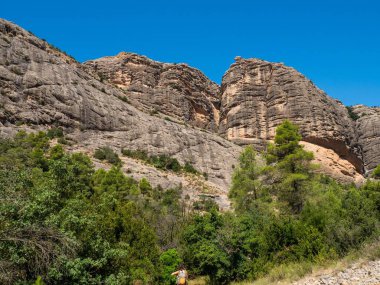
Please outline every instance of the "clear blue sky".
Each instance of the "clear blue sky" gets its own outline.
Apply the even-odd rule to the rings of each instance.
[[[149,1],[71,1],[1,1],[0,17],[10,20],[66,51],[80,61],[116,54],[121,51],[135,52],[163,62],[184,62],[201,70],[215,82],[220,83],[222,76],[237,55],[248,58],[255,57],[271,61],[282,62],[297,69],[308,77],[331,96],[341,100],[347,105],[362,103],[368,105],[380,105],[380,0],[360,0],[279,1],[256,0],[252,1],[180,1],[167,1],[163,0]]]

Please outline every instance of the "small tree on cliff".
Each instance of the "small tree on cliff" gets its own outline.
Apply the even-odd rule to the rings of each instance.
[[[273,144],[269,144],[267,155],[267,163],[273,166],[272,169],[280,178],[273,186],[277,193],[280,200],[284,201],[289,206],[291,213],[298,214],[302,210],[305,193],[306,195],[307,182],[311,174],[311,160],[313,159],[313,155],[311,152],[305,151],[299,143],[302,137],[299,133],[298,127],[286,119],[276,130],[276,136]]]

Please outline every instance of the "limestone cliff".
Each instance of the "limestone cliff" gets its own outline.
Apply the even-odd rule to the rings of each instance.
[[[9,22],[0,19],[0,135],[4,137],[12,134],[21,129],[32,131],[50,128],[52,126],[63,126],[66,134],[74,144],[70,147],[73,151],[82,150],[91,154],[96,147],[108,145],[118,152],[121,147],[133,149],[145,149],[151,154],[164,153],[178,158],[180,162],[191,161],[197,169],[208,174],[208,181],[203,181],[205,187],[214,189],[214,194],[224,197],[225,202],[230,181],[233,163],[235,164],[241,148],[213,133],[176,123],[142,112],[123,100],[124,92],[118,88],[101,82],[83,70],[82,66],[34,36],[28,32]],[[171,187],[182,185],[185,193],[192,193],[198,194],[203,191],[190,183],[184,183],[184,177],[178,177],[169,181]],[[157,185],[167,178],[167,173],[151,172],[152,184]],[[139,173],[141,169],[135,168],[130,175],[141,177]]]
[[[356,121],[356,127],[358,138],[358,142],[362,150],[362,153],[365,170],[367,172],[373,170],[376,166],[380,164],[380,107],[367,107],[362,105],[358,105],[353,107],[353,112],[359,117]]]
[[[236,162],[242,145],[251,143],[261,150],[275,136],[275,129],[284,119],[288,119],[300,126],[305,147],[315,153],[316,159],[322,166],[320,170],[344,182],[359,182],[364,178],[359,174],[371,170],[380,162],[380,145],[379,108],[355,106],[352,111],[360,117],[357,121],[353,120],[345,107],[339,101],[332,99],[296,70],[279,63],[272,63],[261,60],[237,58],[225,74],[220,88],[199,71],[184,64],[169,64],[157,62],[135,54],[123,52],[116,56],[106,57],[81,64],[52,46],[12,23],[0,19],[0,135],[9,135],[20,129],[35,130],[60,125],[75,143],[70,149],[84,151],[91,154],[96,147],[108,145],[119,151],[121,147],[146,150],[151,154],[170,154],[182,162],[191,160],[200,171],[208,173],[209,181],[203,181],[208,188],[216,189],[225,202],[233,166]],[[129,172],[138,177],[147,176],[156,185],[167,182],[172,186],[183,184],[189,193],[200,193],[186,178],[166,174],[141,165],[137,162],[125,159],[132,167],[126,166]]]
[[[101,79],[109,82],[122,89],[127,97],[136,99],[139,103],[138,107],[150,112],[161,112],[167,115],[173,116],[187,123],[203,128],[215,130],[219,120],[219,86],[211,81],[202,73],[198,70],[190,67],[185,64],[170,64],[157,62],[140,55],[122,52],[116,56],[105,57],[84,63],[85,69]]]
[[[276,128],[283,120],[288,119],[299,126],[304,141],[334,150],[340,157],[349,161],[361,172],[362,164],[355,131],[355,124],[349,117],[346,109],[340,102],[329,97],[309,80],[293,68],[287,67],[280,63],[272,63],[257,59],[245,59],[237,58],[223,77],[221,95],[220,122],[220,133],[226,138],[239,144],[245,144],[252,143],[261,148],[265,146],[266,141],[274,138]]]

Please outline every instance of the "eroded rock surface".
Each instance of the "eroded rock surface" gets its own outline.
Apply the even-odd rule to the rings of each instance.
[[[331,149],[326,148],[310,143],[301,141],[301,145],[303,145],[305,150],[313,152],[314,156],[313,163],[317,165],[317,169],[314,170],[319,173],[328,173],[332,177],[338,181],[342,183],[355,183],[356,185],[360,185],[366,180],[362,174],[358,173],[354,166],[348,161],[342,158],[336,153]]]
[[[298,125],[305,141],[332,149],[343,158],[351,162],[360,171],[362,167],[359,150],[357,146],[354,123],[349,117],[346,108],[338,101],[328,96],[311,82],[293,68],[287,67],[280,63],[272,63],[257,59],[245,59],[237,58],[223,77],[220,116],[220,133],[230,140],[240,144],[252,143],[262,148],[266,141],[274,138],[276,128],[283,120],[288,119]]]
[[[232,170],[241,149],[238,145],[251,143],[261,150],[275,135],[275,128],[286,118],[299,125],[306,145],[315,153],[317,162],[324,165],[321,170],[343,182],[359,182],[362,178],[360,174],[364,168],[368,172],[380,163],[380,153],[379,108],[369,108],[359,105],[352,110],[361,117],[355,122],[350,118],[346,109],[339,101],[332,99],[296,70],[279,63],[272,63],[256,59],[237,59],[224,76],[221,88],[206,77],[198,70],[183,64],[165,64],[131,53],[125,53],[80,64],[70,57],[12,23],[0,19],[0,133],[8,136],[20,127],[31,130],[44,129],[57,125],[64,127],[77,143],[73,149],[92,149],[96,146],[109,145],[119,152],[121,146],[133,149],[146,149],[152,154],[164,153],[175,156],[181,161],[191,160],[199,170],[209,173],[209,183],[216,185],[225,196],[228,190]],[[164,182],[158,177],[159,173],[150,176],[159,184]],[[169,178],[174,182],[183,178]],[[175,119],[178,123],[168,121]],[[218,135],[233,142],[229,142]]]
[[[362,149],[363,160],[365,169],[368,172],[374,169],[378,165],[380,164],[380,107],[369,107],[361,105],[353,106],[353,111],[357,114],[359,118],[356,122],[356,126],[359,144]]]
[[[104,57],[96,60],[89,61],[84,64],[85,69],[101,79],[109,82],[122,89],[127,97],[136,99],[139,103],[139,107],[151,112],[161,112],[168,115],[174,116],[179,119],[199,127],[215,130],[219,120],[219,86],[211,81],[200,71],[185,64],[173,64],[161,63],[136,54],[123,52],[115,56]]]
[[[74,142],[72,150],[81,149],[91,151],[96,147],[109,145],[117,151],[122,147],[147,150],[152,154],[163,153],[177,157],[181,162],[190,161],[199,170],[208,174],[209,181],[219,194],[226,196],[232,171],[232,165],[235,164],[241,148],[215,134],[200,129],[171,122],[142,112],[120,98],[125,95],[122,90],[101,82],[83,70],[80,64],[70,60],[64,55],[51,48],[43,41],[15,25],[0,19],[0,132],[2,136],[14,134],[19,129],[37,130],[50,128],[52,126],[62,126]],[[151,184],[158,184],[166,174],[156,172],[159,178]],[[199,191],[189,185],[192,191]],[[181,181],[173,178],[171,182]]]

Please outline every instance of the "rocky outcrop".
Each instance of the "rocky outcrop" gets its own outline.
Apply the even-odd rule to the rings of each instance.
[[[361,185],[365,180],[364,176],[356,170],[356,168],[348,161],[342,158],[336,153],[331,149],[325,148],[321,146],[314,144],[302,141],[301,143],[306,151],[310,151],[314,153],[314,158],[313,163],[317,165],[315,172],[327,174],[338,181],[345,184],[350,183],[354,183],[357,185]]]
[[[299,126],[304,140],[317,145],[334,150],[340,157],[349,161],[360,171],[362,167],[359,150],[357,146],[355,130],[353,121],[349,118],[347,110],[340,102],[329,97],[301,74],[294,69],[279,63],[272,63],[257,59],[245,59],[237,58],[223,77],[220,116],[220,133],[228,139],[240,144],[252,143],[259,147],[264,147],[267,140],[273,139],[275,135],[275,129],[283,120],[288,119]]]
[[[295,70],[280,63],[272,63],[256,59],[237,59],[224,76],[221,88],[206,77],[199,71],[184,64],[165,64],[131,53],[124,53],[111,57],[106,57],[81,64],[52,46],[13,24],[0,19],[0,133],[7,136],[21,127],[31,130],[45,129],[55,125],[63,126],[76,142],[73,149],[93,149],[101,145],[109,145],[118,151],[122,147],[145,149],[152,154],[166,153],[175,156],[181,161],[191,160],[200,171],[208,173],[211,188],[215,186],[221,194],[226,195],[232,170],[241,149],[238,145],[252,144],[261,149],[275,136],[275,128],[286,118],[299,125],[306,148],[313,151],[322,171],[327,173],[343,182],[357,182],[362,180],[363,160],[365,169],[369,171],[380,163],[379,138],[379,108],[355,107],[352,111],[360,116],[356,122],[350,118],[346,108],[338,101],[329,97],[301,74]],[[152,184],[161,184],[165,176],[152,175]],[[169,178],[173,181],[183,181],[179,178]],[[145,176],[150,171],[143,170]],[[229,142],[218,135],[233,142]]]
[[[370,172],[372,170],[378,165],[380,164],[380,107],[368,107],[361,105],[357,105],[352,108],[354,113],[359,117],[356,121],[356,127],[358,138],[358,142],[362,150],[363,161],[366,172]]]
[[[159,112],[175,117],[185,122],[202,128],[215,130],[219,120],[219,86],[211,81],[202,73],[198,70],[190,67],[185,64],[170,64],[157,62],[140,55],[122,52],[116,56],[105,57],[84,63],[84,68],[96,76],[100,79],[111,83],[122,89],[127,97],[136,99],[138,103],[137,107],[142,108],[147,111],[152,113]]]
[[[150,116],[121,99],[126,95],[122,90],[101,82],[83,70],[80,64],[70,60],[64,55],[52,49],[43,41],[15,25],[0,19],[0,136],[10,135],[21,129],[33,130],[46,129],[52,126],[62,126],[73,142],[73,151],[77,149],[92,149],[107,145],[120,152],[120,147],[146,149],[152,154],[165,153],[176,157],[182,162],[191,161],[197,169],[208,174],[208,182],[214,186],[220,195],[227,195],[232,170],[241,149],[232,143],[212,133],[181,124],[171,122],[157,116]]]

